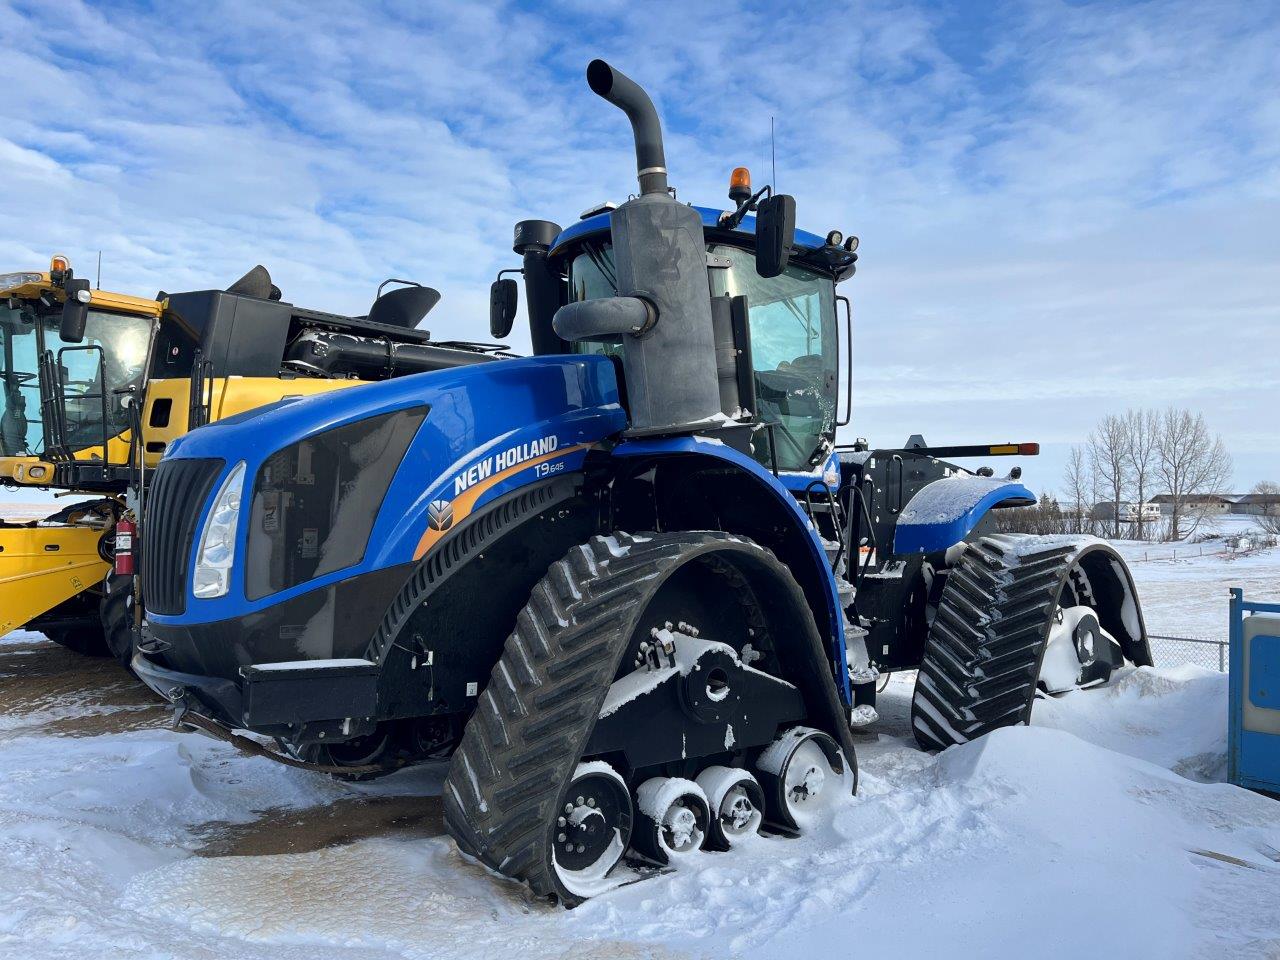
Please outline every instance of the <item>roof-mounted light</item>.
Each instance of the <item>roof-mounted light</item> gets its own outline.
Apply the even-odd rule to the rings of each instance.
[[[751,177],[748,167],[736,167],[731,172],[728,195],[731,201],[739,205],[750,198],[752,194]]]
[[[35,283],[41,280],[42,276],[38,273],[22,272],[12,273],[0,274],[0,292],[4,292],[9,291],[30,283]]]
[[[580,215],[580,220],[585,220],[600,214],[610,212],[618,208],[618,203],[611,201],[605,201],[597,205],[586,209]]]
[[[843,241],[844,237],[842,232],[838,230],[831,230],[827,235],[825,241],[827,246],[839,247]]]

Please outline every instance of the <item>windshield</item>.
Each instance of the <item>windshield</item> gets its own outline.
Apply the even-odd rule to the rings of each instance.
[[[778,467],[784,470],[807,470],[812,466],[824,438],[834,429],[837,382],[837,340],[834,305],[834,282],[829,278],[791,264],[780,277],[765,279],[756,273],[753,253],[736,247],[716,244],[707,248],[730,265],[709,270],[711,296],[747,297],[752,361],[756,394],[756,420],[773,426]],[[576,301],[615,295],[616,285],[611,250],[607,245],[593,245],[573,259],[570,271],[571,298]],[[768,466],[773,460],[768,433],[762,431],[753,442],[756,458]],[[617,354],[622,345],[580,342],[573,346],[576,352]]]
[[[122,433],[128,426],[127,410],[115,390],[131,385],[141,385],[152,321],[145,317],[91,310],[88,315],[84,340],[79,344],[68,344],[58,336],[60,312],[38,316],[31,304],[0,305],[0,383],[4,392],[0,406],[0,456],[43,456],[48,441],[40,399],[39,356],[42,349],[53,353],[62,383],[68,447],[72,452],[101,443]]]

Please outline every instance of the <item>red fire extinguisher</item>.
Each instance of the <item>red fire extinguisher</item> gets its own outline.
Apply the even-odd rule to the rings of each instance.
[[[113,571],[116,575],[125,576],[133,576],[135,572],[134,553],[134,540],[136,532],[136,521],[125,517],[117,522],[115,530],[115,550]]]

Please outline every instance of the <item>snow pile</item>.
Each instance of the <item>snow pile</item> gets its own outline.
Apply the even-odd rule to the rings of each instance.
[[[522,887],[493,878],[444,839],[370,839],[283,856],[195,856],[208,832],[282,808],[327,808],[354,793],[421,792],[431,786],[413,772],[358,787],[239,756],[216,743],[157,730],[85,738],[19,737],[0,744],[0,954],[90,959],[157,954],[277,959],[506,956],[517,943],[523,958],[684,956],[811,957],[878,950],[901,958],[952,955],[959,943],[969,955],[1023,957],[1032,943],[1035,956],[1268,956],[1280,949],[1280,922],[1274,894],[1280,874],[1280,817],[1274,802],[1212,780],[1222,766],[1226,684],[1220,675],[1185,668],[1129,671],[1110,687],[1037,703],[1032,728],[1013,728],[931,757],[908,742],[908,687],[892,684],[883,702],[882,734],[862,745],[860,795],[825,814],[802,839],[750,838],[730,854],[692,854],[673,872],[617,889],[570,912],[528,901]]]

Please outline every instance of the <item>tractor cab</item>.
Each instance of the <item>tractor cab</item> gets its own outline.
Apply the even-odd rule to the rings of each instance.
[[[822,465],[834,445],[836,428],[848,422],[850,378],[840,372],[849,359],[849,302],[836,292],[836,284],[854,274],[856,237],[844,244],[838,230],[823,237],[795,230],[783,265],[777,274],[757,262],[757,221],[745,212],[758,206],[758,195],[751,195],[747,171],[738,167],[731,182],[731,199],[739,200],[739,211],[693,207],[702,222],[720,401],[719,413],[726,428],[737,424],[749,429],[728,432],[749,438],[743,449],[777,472],[809,472]],[[623,335],[568,342],[547,334],[554,311],[563,305],[617,297],[619,290],[611,233],[611,204],[587,211],[577,223],[564,230],[544,221],[524,221],[516,227],[516,251],[525,255],[524,272],[535,353],[568,352],[607,355],[621,361],[625,348]],[[492,304],[504,303],[496,283]],[[501,334],[501,318],[493,317],[491,326]]]
[[[0,274],[0,411],[0,478],[16,483],[49,484],[55,481],[54,461],[61,459],[97,463],[123,458],[127,451],[130,422],[128,395],[140,386],[144,375],[152,327],[161,310],[159,302],[90,288],[86,281],[75,281],[66,257],[53,257],[49,271]]]

